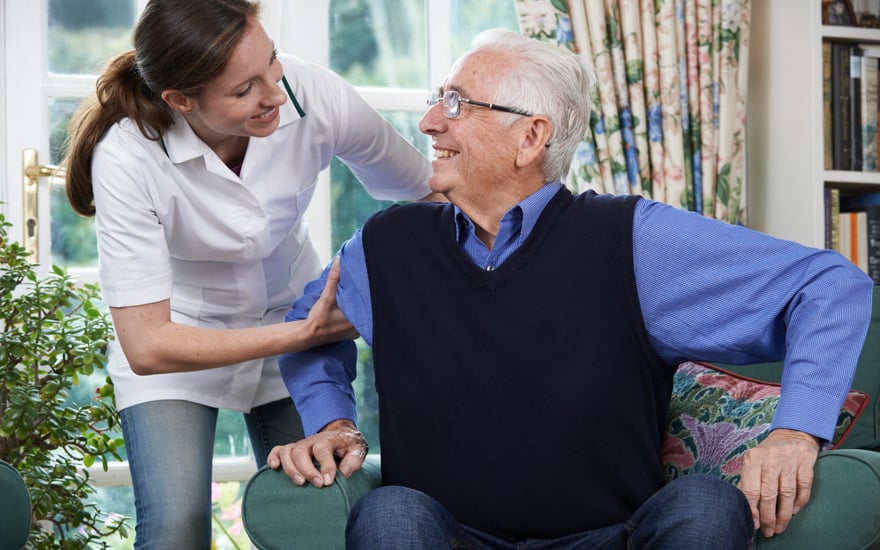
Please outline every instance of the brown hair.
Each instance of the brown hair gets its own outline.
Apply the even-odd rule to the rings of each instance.
[[[221,74],[249,24],[259,16],[259,2],[246,0],[150,0],[133,31],[133,49],[111,59],[98,79],[95,94],[83,101],[71,120],[68,133],[68,152],[65,160],[67,196],[74,210],[85,217],[95,215],[91,170],[92,156],[97,143],[113,124],[126,117],[132,119],[146,138],[158,141],[174,121],[173,112],[160,96],[163,90],[174,89],[188,95],[198,95],[208,83]]]

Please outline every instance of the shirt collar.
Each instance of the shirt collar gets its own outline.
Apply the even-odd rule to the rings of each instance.
[[[521,220],[521,229],[523,238],[529,235],[547,204],[563,186],[561,182],[552,182],[541,187],[534,193],[515,205],[504,215],[503,219],[516,219],[518,213]],[[462,230],[470,227],[474,224],[466,214],[454,205],[456,234],[456,241],[461,243],[461,234]]]
[[[177,164],[207,155],[210,149],[194,132],[185,119],[182,114],[174,112],[175,123],[163,134],[160,143],[173,163]],[[300,113],[290,95],[280,81],[279,85],[288,96],[288,100],[279,108],[279,128],[289,125],[304,118],[305,112]],[[303,104],[299,102],[301,109]]]

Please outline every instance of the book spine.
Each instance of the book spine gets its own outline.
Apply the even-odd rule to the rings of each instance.
[[[857,244],[857,261],[856,263],[863,272],[868,273],[867,229],[867,215],[866,211],[861,211],[856,213],[856,232],[855,232]]]
[[[880,284],[880,205],[867,205],[866,210],[867,255],[868,275],[872,278],[875,284]]]
[[[861,123],[862,145],[862,171],[877,172],[877,154],[878,146],[877,139],[878,97],[878,61],[876,57],[863,56],[861,67]]]
[[[839,244],[836,251],[851,261],[850,234],[850,212],[843,212],[838,215],[839,223]]]
[[[824,229],[824,249],[832,249],[832,238],[830,218],[832,210],[831,209],[831,189],[826,186],[823,190],[823,199]]]
[[[823,72],[823,137],[824,169],[829,170],[834,169],[833,156],[832,131],[832,81],[831,58],[831,42],[826,40],[822,44]]]
[[[833,170],[849,170],[851,160],[849,146],[850,142],[849,129],[850,114],[849,109],[849,53],[847,44],[834,42],[832,46],[832,96],[831,100],[832,126]]]
[[[861,48],[857,45],[851,45],[849,49],[850,79],[849,85],[850,101],[849,105],[850,109],[850,153],[851,157],[849,169],[855,171],[862,171],[862,141],[861,118],[861,58],[862,60]]]
[[[833,188],[830,191],[830,213],[827,219],[830,226],[830,245],[828,248],[832,250],[840,251],[840,230],[839,226],[840,202],[840,194],[839,189]]]

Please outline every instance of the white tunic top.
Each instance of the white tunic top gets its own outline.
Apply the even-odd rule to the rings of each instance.
[[[353,88],[332,72],[290,56],[280,56],[294,99],[281,106],[279,128],[267,138],[251,137],[239,177],[226,166],[181,117],[160,142],[145,139],[134,122],[126,118],[110,128],[95,150],[92,167],[102,298],[108,306],[118,307],[146,304],[170,298],[173,322],[215,328],[240,328],[280,322],[307,282],[319,275],[321,264],[302,217],[314,192],[318,174],[336,156],[351,168],[369,193],[377,199],[413,200],[429,194],[430,162],[366,104]],[[159,399],[179,399],[241,411],[288,396],[274,357],[196,372],[143,376],[133,374],[117,340],[111,343],[108,368],[114,383],[118,408]]]

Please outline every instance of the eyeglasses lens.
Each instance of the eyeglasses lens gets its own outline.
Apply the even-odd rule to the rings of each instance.
[[[460,97],[458,91],[445,91],[443,98],[443,108],[445,115],[449,118],[455,118],[459,116],[460,112]]]

